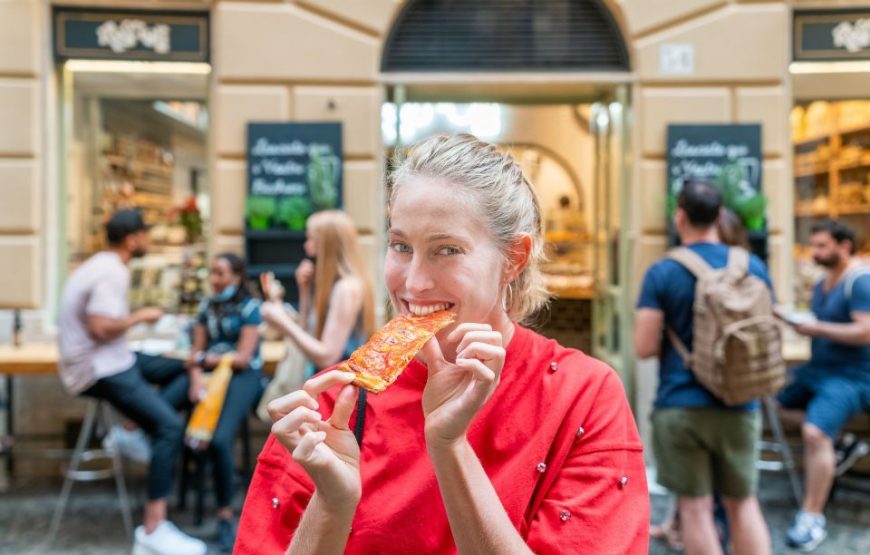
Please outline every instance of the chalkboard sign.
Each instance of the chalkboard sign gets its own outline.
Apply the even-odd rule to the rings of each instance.
[[[686,179],[697,179],[711,182],[719,187],[723,196],[723,203],[739,216],[747,230],[754,252],[766,259],[766,198],[762,191],[761,125],[757,124],[739,124],[731,125],[705,124],[701,125],[668,125],[667,137],[667,216],[670,223],[676,208],[676,199]],[[676,236],[671,228],[672,240]]]
[[[298,264],[304,257],[305,224],[308,217],[313,212],[341,207],[343,182],[341,123],[248,123],[247,145],[248,178],[245,211],[245,234],[249,271],[253,275],[272,270],[285,286],[292,298],[295,281],[291,279]]]

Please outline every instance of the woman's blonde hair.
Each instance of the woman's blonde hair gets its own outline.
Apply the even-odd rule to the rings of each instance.
[[[375,316],[372,284],[358,247],[356,228],[348,215],[340,210],[328,210],[314,213],[307,221],[308,232],[313,235],[316,244],[315,287],[314,307],[316,318],[316,337],[321,338],[328,310],[330,297],[334,285],[340,278],[355,277],[363,287],[363,295],[360,322],[364,334],[367,339],[374,331]]]
[[[531,252],[525,267],[510,283],[503,284],[503,305],[509,317],[515,321],[525,321],[548,302],[549,294],[544,285],[540,265],[544,258],[541,209],[535,192],[516,161],[508,154],[501,151],[495,146],[468,134],[442,135],[428,138],[413,146],[403,160],[397,160],[389,184],[389,210],[393,207],[398,191],[414,176],[443,179],[469,193],[471,199],[480,209],[486,226],[501,252],[508,267],[511,263],[511,249],[515,247],[517,239],[525,235],[531,238]]]

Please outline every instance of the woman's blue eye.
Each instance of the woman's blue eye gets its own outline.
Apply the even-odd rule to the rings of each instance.
[[[438,254],[450,256],[454,255],[461,254],[461,250],[455,247],[444,247],[438,250]]]
[[[397,242],[393,242],[389,244],[389,248],[399,253],[410,253],[410,247],[403,243]]]

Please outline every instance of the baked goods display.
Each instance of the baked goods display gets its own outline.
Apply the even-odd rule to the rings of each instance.
[[[339,365],[338,369],[355,373],[357,377],[352,383],[373,393],[380,393],[393,383],[412,359],[428,340],[441,330],[455,321],[455,314],[446,309],[423,316],[401,315],[392,320],[373,334],[369,341],[351,354],[349,360]]]

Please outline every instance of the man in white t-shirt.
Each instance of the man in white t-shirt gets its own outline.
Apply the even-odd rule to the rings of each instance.
[[[128,302],[130,275],[127,264],[132,258],[144,256],[148,247],[148,233],[140,212],[133,210],[121,210],[113,214],[106,226],[109,248],[90,257],[70,275],[64,288],[59,315],[60,376],[69,393],[104,399],[144,430],[151,437],[152,449],[148,480],[148,500],[145,510],[144,524],[136,528],[133,555],[204,555],[207,549],[204,542],[186,535],[167,519],[167,497],[171,488],[183,439],[185,422],[176,409],[162,397],[153,385],[165,386],[184,375],[183,361],[132,353],[127,345],[125,335],[130,328],[140,323],[155,323],[163,314],[159,308],[143,308],[130,314]]]

